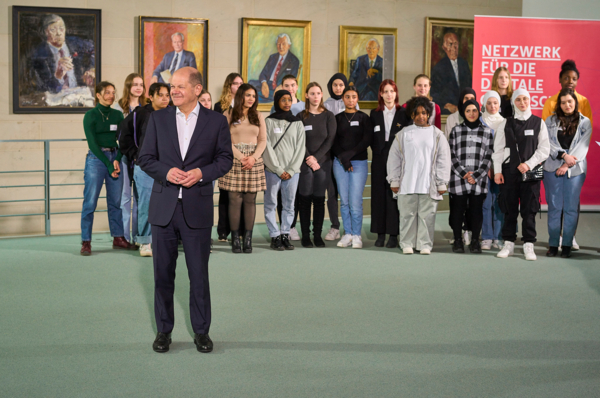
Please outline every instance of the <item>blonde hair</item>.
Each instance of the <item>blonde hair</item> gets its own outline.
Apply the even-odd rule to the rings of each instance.
[[[139,98],[139,105],[142,106],[147,103],[146,93],[146,89],[143,77],[137,73],[132,73],[127,76],[124,85],[122,98],[118,102],[119,106],[122,108],[124,116],[130,113],[130,107],[129,105],[131,97],[131,87],[133,86],[133,82],[136,77],[142,79],[143,87],[143,91]]]
[[[419,79],[424,78],[428,80],[429,81],[430,89],[431,91],[431,80],[428,75],[424,74],[418,74],[414,79],[413,85],[414,87],[417,83]],[[427,96],[431,101],[432,99],[432,98],[429,91],[428,95]],[[416,96],[416,91],[415,94]]]
[[[513,92],[513,85],[510,73],[506,67],[501,66],[495,70],[492,80],[492,85],[491,89],[499,93],[500,95],[499,87],[497,81],[499,74],[503,71],[507,73],[508,77],[508,84],[506,96],[509,99],[511,99]]]
[[[229,107],[234,97],[231,91],[231,87],[236,78],[238,77],[243,80],[242,76],[238,73],[233,72],[229,74],[226,78],[223,87],[220,99],[219,100],[221,108],[224,113]]]

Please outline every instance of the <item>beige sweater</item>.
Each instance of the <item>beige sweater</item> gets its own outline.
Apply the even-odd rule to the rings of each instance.
[[[261,158],[266,146],[267,139],[265,119],[259,111],[259,114],[260,127],[250,124],[247,118],[240,122],[236,122],[230,126],[231,137],[233,148],[233,154],[236,159],[240,160],[246,157],[235,146],[235,144],[243,143],[248,144],[257,144],[254,154],[252,156],[257,160]],[[224,113],[229,123],[231,119],[231,109]]]

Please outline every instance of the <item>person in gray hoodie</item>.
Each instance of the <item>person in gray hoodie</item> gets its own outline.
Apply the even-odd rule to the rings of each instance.
[[[395,136],[395,141],[390,150],[387,165],[387,179],[394,194],[398,199],[400,235],[399,234],[400,246],[404,254],[412,254],[414,248],[422,254],[430,254],[433,244],[435,221],[438,202],[442,200],[442,195],[447,191],[451,170],[451,156],[448,142],[443,132],[435,126],[431,126],[428,122],[433,109],[430,99],[423,97],[413,97],[407,104],[407,115],[413,120],[414,124],[404,128]]]
[[[264,197],[264,206],[265,218],[271,239],[271,248],[275,250],[293,250],[294,246],[290,242],[289,232],[294,216],[294,205],[299,179],[301,165],[304,160],[305,149],[305,135],[303,123],[291,112],[292,100],[291,92],[285,90],[280,90],[275,93],[274,100],[275,112],[266,119],[267,139],[266,149],[263,155],[267,187]],[[277,202],[277,195],[280,190],[282,203],[281,228],[277,224],[276,216]]]

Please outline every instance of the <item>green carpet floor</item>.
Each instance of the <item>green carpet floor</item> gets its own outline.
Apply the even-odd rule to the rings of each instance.
[[[600,214],[582,214],[577,238],[582,248],[571,259],[545,258],[547,237],[546,217],[538,218],[538,262],[525,262],[519,245],[519,255],[505,260],[494,258],[495,251],[479,255],[451,254],[446,213],[438,214],[435,248],[431,256],[402,255],[399,250],[373,248],[374,235],[364,233],[365,249],[339,249],[330,241],[327,248],[275,252],[268,250],[266,226],[257,226],[254,254],[232,254],[224,243],[217,243],[210,262],[213,320],[210,334],[216,345],[212,354],[199,354],[194,347],[188,315],[188,283],[183,255],[180,259],[176,287],[176,324],[170,353],[156,355],[151,348],[154,335],[152,260],[131,252],[112,251],[108,235],[94,235],[92,257],[80,257],[78,236],[0,240],[0,397],[587,397],[600,397]],[[362,231],[370,229],[367,218]]]

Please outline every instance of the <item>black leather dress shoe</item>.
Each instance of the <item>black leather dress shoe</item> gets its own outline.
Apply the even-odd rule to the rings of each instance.
[[[390,235],[390,237],[386,245],[387,248],[395,248],[397,247],[399,243],[396,235]]]
[[[171,333],[162,333],[158,332],[155,340],[153,344],[153,349],[155,352],[164,353],[169,351],[169,345],[170,345],[172,341],[171,337]]]
[[[376,240],[374,244],[375,247],[384,247],[385,245],[385,234],[378,234],[378,238]]]
[[[195,333],[194,342],[196,346],[198,351],[202,353],[209,353],[214,350],[213,349],[213,343],[208,334],[201,334]]]
[[[561,254],[561,258],[570,258],[571,256],[571,251],[572,247],[568,246],[562,246]]]

